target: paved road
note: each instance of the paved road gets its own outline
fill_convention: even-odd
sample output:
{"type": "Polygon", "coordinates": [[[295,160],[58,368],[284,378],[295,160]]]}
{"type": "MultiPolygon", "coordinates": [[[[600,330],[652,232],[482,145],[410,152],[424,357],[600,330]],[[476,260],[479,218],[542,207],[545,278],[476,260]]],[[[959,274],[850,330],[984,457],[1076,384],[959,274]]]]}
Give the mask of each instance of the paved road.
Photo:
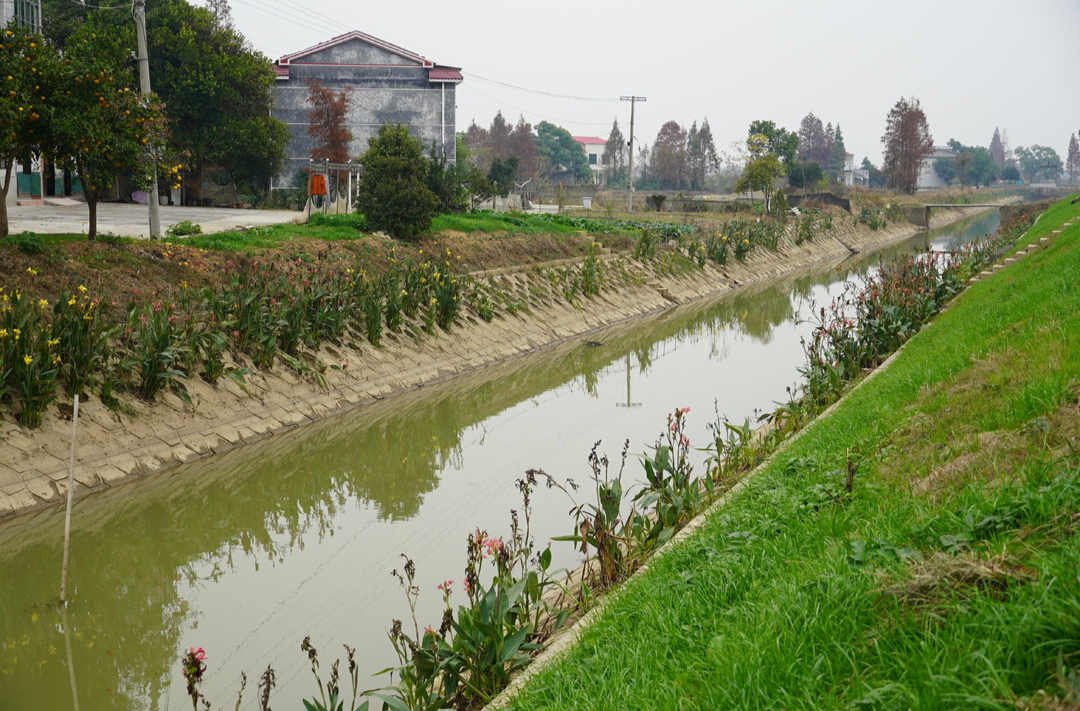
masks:
{"type": "MultiPolygon", "coordinates": [[[[162,233],[169,226],[188,219],[200,225],[205,233],[221,232],[234,229],[239,226],[259,226],[303,220],[303,213],[290,211],[168,206],[160,206],[162,233]]],[[[8,206],[10,233],[28,231],[43,234],[86,234],[88,230],[88,210],[84,202],[71,205],[8,206]]],[[[148,209],[147,205],[113,203],[98,204],[98,233],[110,233],[128,237],[149,238],[148,209]]]]}

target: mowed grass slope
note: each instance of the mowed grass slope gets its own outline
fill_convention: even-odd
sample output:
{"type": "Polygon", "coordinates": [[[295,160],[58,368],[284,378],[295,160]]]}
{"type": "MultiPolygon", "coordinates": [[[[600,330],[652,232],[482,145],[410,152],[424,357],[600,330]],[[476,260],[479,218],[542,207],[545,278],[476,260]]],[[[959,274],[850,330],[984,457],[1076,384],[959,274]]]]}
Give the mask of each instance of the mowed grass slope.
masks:
{"type": "MultiPolygon", "coordinates": [[[[578,645],[534,678],[510,705],[518,709],[803,709],[1080,708],[1080,222],[1039,250],[990,279],[975,284],[906,346],[889,368],[847,396],[832,414],[818,421],[773,460],[729,505],[717,511],[700,531],[618,592],[578,645]],[[850,493],[845,488],[849,461],[857,468],[850,493]]],[[[1033,241],[1079,213],[1067,201],[1050,208],[1028,235],[1033,241]]]]}

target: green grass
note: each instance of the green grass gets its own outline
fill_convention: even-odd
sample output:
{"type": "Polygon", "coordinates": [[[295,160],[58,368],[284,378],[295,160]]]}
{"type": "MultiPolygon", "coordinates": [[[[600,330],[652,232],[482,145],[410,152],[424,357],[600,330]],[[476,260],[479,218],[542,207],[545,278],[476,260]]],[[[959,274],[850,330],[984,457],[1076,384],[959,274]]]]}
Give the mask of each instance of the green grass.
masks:
{"type": "MultiPolygon", "coordinates": [[[[816,422],[779,454],[730,504],[714,513],[703,528],[614,595],[609,606],[571,651],[536,676],[512,704],[516,709],[832,709],[1016,708],[1018,699],[1033,699],[1040,689],[1059,695],[1080,667],[1080,463],[1071,444],[1080,425],[1080,229],[1077,224],[1037,253],[972,288],[908,344],[890,368],[848,395],[831,415],[816,422]],[[852,493],[843,491],[848,458],[859,463],[852,493]],[[970,585],[957,582],[957,574],[981,570],[970,585]]],[[[1035,239],[1078,212],[1066,202],[1053,206],[1028,235],[1035,239]]]]}
{"type": "MultiPolygon", "coordinates": [[[[306,225],[283,224],[257,228],[245,231],[193,236],[174,240],[187,245],[210,250],[241,251],[251,249],[275,248],[296,240],[315,239],[331,241],[354,240],[363,236],[367,220],[361,215],[324,216],[315,214],[306,225]]],[[[470,233],[559,234],[577,234],[580,228],[541,219],[534,216],[515,213],[482,213],[438,215],[434,218],[429,233],[434,234],[447,230],[470,233]]]]}
{"type": "Polygon", "coordinates": [[[436,216],[432,222],[431,233],[449,230],[467,233],[478,232],[508,232],[522,234],[542,234],[549,233],[576,234],[579,230],[570,226],[544,220],[532,215],[517,213],[504,213],[478,212],[474,213],[444,214],[436,216]]]}
{"type": "Polygon", "coordinates": [[[313,224],[305,225],[283,224],[252,228],[242,232],[226,232],[179,238],[171,240],[177,243],[208,250],[235,251],[276,248],[294,242],[309,240],[344,241],[356,240],[365,236],[356,225],[355,216],[346,215],[336,219],[322,218],[313,224]]]}

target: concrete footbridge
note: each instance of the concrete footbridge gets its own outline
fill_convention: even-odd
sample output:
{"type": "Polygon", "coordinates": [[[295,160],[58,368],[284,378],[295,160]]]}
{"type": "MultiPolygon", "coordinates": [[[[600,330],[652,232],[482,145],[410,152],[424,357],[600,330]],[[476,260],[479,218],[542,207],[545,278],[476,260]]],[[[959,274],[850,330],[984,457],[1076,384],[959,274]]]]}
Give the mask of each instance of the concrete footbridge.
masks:
{"type": "Polygon", "coordinates": [[[938,204],[927,204],[923,207],[930,208],[997,208],[1002,206],[996,203],[982,204],[971,204],[949,203],[940,203],[938,204]]]}
{"type": "Polygon", "coordinates": [[[906,207],[906,216],[908,221],[920,227],[929,228],[930,224],[931,209],[939,208],[998,208],[1003,210],[1003,219],[1007,219],[1007,215],[1004,210],[1013,206],[990,203],[981,204],[975,203],[931,203],[929,204],[910,206],[906,207]]]}

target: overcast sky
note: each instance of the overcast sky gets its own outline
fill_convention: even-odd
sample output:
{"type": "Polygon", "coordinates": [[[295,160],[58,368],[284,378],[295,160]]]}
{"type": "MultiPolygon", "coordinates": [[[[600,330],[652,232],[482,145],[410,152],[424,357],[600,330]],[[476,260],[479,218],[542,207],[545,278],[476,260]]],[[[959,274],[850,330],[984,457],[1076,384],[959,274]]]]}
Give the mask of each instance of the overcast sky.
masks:
{"type": "Polygon", "coordinates": [[[1006,132],[1011,148],[1040,144],[1054,147],[1064,162],[1070,134],[1080,131],[1080,0],[757,0],[742,2],[615,2],[549,0],[542,3],[495,3],[474,1],[357,2],[353,0],[230,0],[235,26],[257,48],[272,60],[356,29],[407,49],[438,63],[462,68],[466,80],[457,88],[458,130],[464,130],[472,120],[486,127],[498,109],[513,124],[521,114],[533,125],[545,119],[575,134],[606,138],[615,117],[628,134],[630,103],[618,101],[622,94],[648,97],[636,110],[636,138],[651,143],[663,122],[674,120],[685,128],[707,117],[719,150],[745,137],[750,121],[766,118],[795,132],[808,111],[841,127],[848,151],[880,165],[885,116],[901,95],[920,99],[936,145],[955,138],[965,144],[988,146],[996,126],[1006,132]]]}

